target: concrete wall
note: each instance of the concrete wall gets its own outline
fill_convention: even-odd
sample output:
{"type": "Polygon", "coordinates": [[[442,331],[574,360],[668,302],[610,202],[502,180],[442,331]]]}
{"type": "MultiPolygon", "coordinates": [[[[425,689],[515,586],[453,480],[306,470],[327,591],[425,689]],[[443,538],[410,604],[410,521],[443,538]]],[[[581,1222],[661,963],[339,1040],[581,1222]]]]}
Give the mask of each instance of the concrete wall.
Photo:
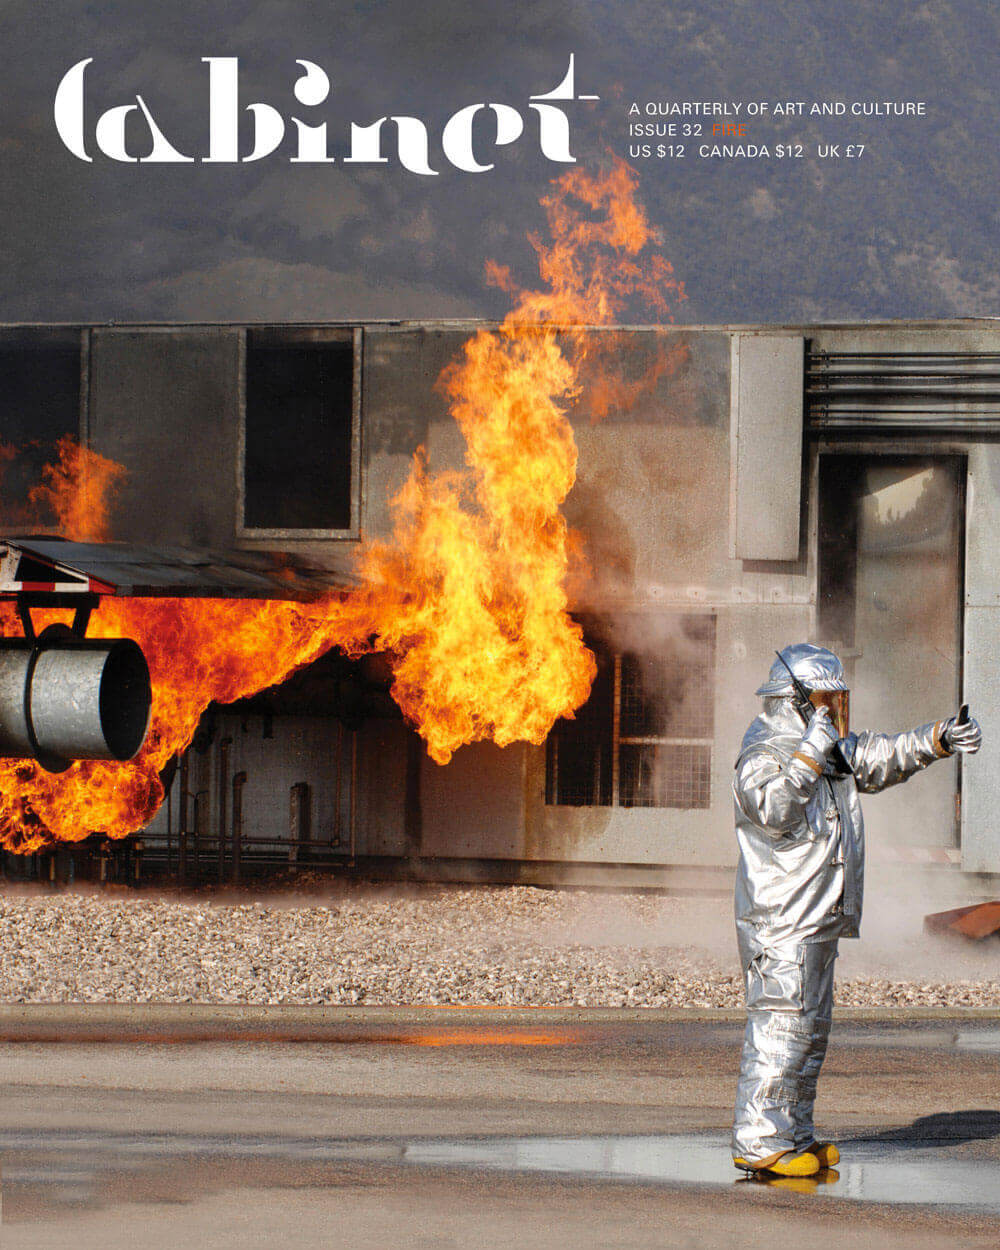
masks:
{"type": "Polygon", "coordinates": [[[961,826],[962,866],[968,871],[1000,871],[1000,750],[1000,554],[997,537],[1000,532],[1000,445],[994,442],[974,446],[970,452],[968,485],[965,608],[964,697],[968,699],[983,728],[984,745],[978,756],[962,765],[962,793],[961,826]]]}
{"type": "Polygon", "coordinates": [[[746,560],[796,560],[799,551],[802,472],[804,343],[801,336],[764,333],[738,333],[731,337],[731,457],[732,473],[730,503],[731,555],[746,560]]]}
{"type": "MultiPolygon", "coordinates": [[[[232,826],[232,778],[239,772],[247,773],[243,788],[242,827],[245,839],[277,839],[290,844],[291,787],[301,783],[308,785],[311,839],[331,853],[347,854],[349,850],[351,795],[350,770],[351,733],[343,732],[342,754],[338,760],[339,734],[332,718],[296,716],[268,717],[224,714],[214,717],[211,741],[206,751],[190,751],[190,795],[200,794],[202,832],[217,834],[221,807],[220,785],[226,784],[226,839],[230,838],[232,826]],[[222,768],[223,755],[226,761],[225,780],[222,768]]],[[[153,834],[166,834],[167,808],[163,806],[147,830],[153,834]]],[[[174,805],[171,823],[175,835],[179,828],[179,812],[174,805]]],[[[196,830],[193,800],[189,807],[189,829],[196,830]]],[[[180,788],[175,786],[174,804],[180,788]]]]}
{"type": "Polygon", "coordinates": [[[222,548],[233,546],[236,516],[236,459],[239,406],[239,330],[229,329],[149,330],[103,329],[92,331],[89,374],[89,441],[92,448],[126,467],[128,475],[119,493],[113,515],[114,535],[118,540],[222,548]]]}

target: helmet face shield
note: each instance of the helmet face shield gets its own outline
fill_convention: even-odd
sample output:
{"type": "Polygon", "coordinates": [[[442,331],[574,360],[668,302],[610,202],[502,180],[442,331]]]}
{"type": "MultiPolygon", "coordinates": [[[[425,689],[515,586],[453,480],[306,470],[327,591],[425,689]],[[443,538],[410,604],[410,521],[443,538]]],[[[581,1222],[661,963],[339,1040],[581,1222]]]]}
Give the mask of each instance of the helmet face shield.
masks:
{"type": "Polygon", "coordinates": [[[815,708],[826,707],[828,711],[839,738],[846,738],[849,727],[849,692],[845,690],[811,690],[810,699],[815,708]]]}

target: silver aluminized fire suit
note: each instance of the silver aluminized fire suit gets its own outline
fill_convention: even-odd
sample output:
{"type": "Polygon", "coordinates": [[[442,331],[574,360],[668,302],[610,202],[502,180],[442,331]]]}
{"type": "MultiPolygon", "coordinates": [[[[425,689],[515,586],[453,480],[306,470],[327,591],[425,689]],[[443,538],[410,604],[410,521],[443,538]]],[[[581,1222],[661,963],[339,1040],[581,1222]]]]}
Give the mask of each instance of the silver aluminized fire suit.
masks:
{"type": "MultiPolygon", "coordinates": [[[[857,937],[862,910],[864,838],[859,792],[873,793],[904,780],[954,750],[976,751],[981,735],[975,720],[955,727],[954,717],[899,734],[851,733],[839,743],[852,772],[839,777],[826,757],[835,737],[825,710],[812,718],[823,723],[827,737],[812,722],[808,732],[792,701],[792,685],[786,670],[776,660],[769,681],[756,692],[765,698],[764,711],[746,731],[737,761],[734,789],[739,858],[735,898],[738,944],[745,977],[748,1014],[737,1095],[733,1140],[733,1157],[756,1163],[785,1150],[797,1152],[814,1143],[813,1106],[831,1022],[834,965],[840,937],[857,937]]],[[[782,652],[808,690],[847,690],[842,665],[831,651],[798,643],[782,652]]]]}

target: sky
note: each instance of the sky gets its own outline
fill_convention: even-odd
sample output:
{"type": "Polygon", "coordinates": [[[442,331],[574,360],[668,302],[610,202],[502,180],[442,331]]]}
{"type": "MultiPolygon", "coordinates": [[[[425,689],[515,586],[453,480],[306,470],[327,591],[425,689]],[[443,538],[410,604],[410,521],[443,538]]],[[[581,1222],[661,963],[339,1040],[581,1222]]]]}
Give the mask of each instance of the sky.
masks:
{"type": "MultiPolygon", "coordinates": [[[[571,151],[581,164],[596,165],[612,152],[634,165],[642,201],[689,296],[675,316],[686,323],[787,322],[998,315],[1000,288],[994,95],[1000,46],[1000,5],[955,0],[873,5],[846,0],[640,0],[472,4],[277,0],[71,3],[67,0],[5,0],[0,9],[0,214],[5,244],[0,272],[0,321],[291,321],[499,317],[509,299],[484,279],[488,260],[501,261],[529,286],[535,275],[528,235],[544,226],[539,200],[565,166],[540,154],[527,98],[556,87],[574,53],[577,91],[601,100],[567,105],[571,151]],[[334,164],[294,164],[290,142],[256,163],[120,164],[101,154],[93,138],[98,115],[141,95],[164,133],[179,150],[202,157],[208,146],[208,71],[202,57],[238,57],[241,108],[259,101],[313,123],[326,122],[334,164]],[[629,152],[630,106],[685,101],[767,101],[769,115],[748,121],[744,144],[803,143],[802,159],[644,159],[629,152]],[[394,115],[416,116],[429,127],[434,178],[398,166],[344,164],[351,126],[394,115]],[[477,175],[452,168],[441,150],[441,128],[458,109],[484,101],[506,104],[527,119],[521,139],[493,150],[485,122],[475,132],[478,151],[495,151],[495,169],[477,175]],[[52,117],[56,87],[69,68],[87,56],[85,128],[93,162],[80,161],[61,143],[52,117]],[[774,117],[773,103],[781,101],[922,101],[927,115],[889,119],[774,117]],[[322,65],[332,83],[327,100],[306,109],[292,97],[299,58],[322,65]],[[860,158],[819,159],[818,143],[865,144],[860,158]]],[[[143,151],[141,130],[127,131],[134,151],[143,151]]],[[[250,113],[243,112],[244,152],[250,144],[250,113]]]]}

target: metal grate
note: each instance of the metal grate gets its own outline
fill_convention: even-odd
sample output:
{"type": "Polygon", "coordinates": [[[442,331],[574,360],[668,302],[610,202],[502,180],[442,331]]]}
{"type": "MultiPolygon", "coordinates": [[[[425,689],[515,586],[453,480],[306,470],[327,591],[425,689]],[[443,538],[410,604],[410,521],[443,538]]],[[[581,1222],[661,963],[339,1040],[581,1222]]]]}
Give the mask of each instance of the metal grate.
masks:
{"type": "Polygon", "coordinates": [[[706,745],[636,745],[624,744],[621,753],[620,806],[631,806],[706,809],[710,806],[711,747],[706,745]]]}
{"type": "Polygon", "coordinates": [[[812,429],[905,426],[932,429],[972,428],[1000,432],[1000,353],[838,353],[808,350],[806,357],[805,397],[807,425],[812,429]]]}
{"type": "Polygon", "coordinates": [[[605,642],[587,637],[598,662],[598,674],[589,699],[574,720],[560,721],[548,740],[546,802],[552,805],[702,808],[710,806],[711,753],[714,727],[715,616],[700,615],[672,618],[673,629],[663,631],[672,644],[657,655],[615,650],[605,642]]]}
{"type": "Polygon", "coordinates": [[[610,806],[613,770],[612,762],[613,656],[598,644],[591,644],[599,668],[588,701],[577,711],[574,720],[561,720],[547,741],[547,802],[576,806],[610,806]]]}

